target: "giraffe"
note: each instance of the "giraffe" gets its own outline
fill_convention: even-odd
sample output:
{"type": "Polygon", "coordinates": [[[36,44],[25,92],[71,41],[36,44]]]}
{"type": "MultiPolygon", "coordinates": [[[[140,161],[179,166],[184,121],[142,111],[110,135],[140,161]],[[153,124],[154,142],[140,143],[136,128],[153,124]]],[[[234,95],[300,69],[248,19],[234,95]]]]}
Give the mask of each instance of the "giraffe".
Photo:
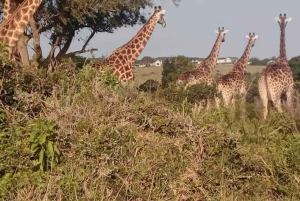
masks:
{"type": "Polygon", "coordinates": [[[258,87],[259,93],[262,103],[263,108],[262,109],[262,115],[263,119],[266,119],[268,112],[268,101],[271,100],[275,108],[278,112],[282,112],[281,103],[281,95],[286,93],[288,110],[292,112],[293,99],[292,101],[293,94],[293,88],[294,84],[292,72],[287,59],[286,52],[285,34],[285,30],[287,23],[291,21],[291,18],[287,18],[285,13],[284,15],[280,14],[279,17],[274,18],[278,23],[280,27],[281,32],[280,39],[280,52],[279,56],[274,63],[266,67],[263,71],[261,76],[258,81],[258,87]]]}
{"type": "Polygon", "coordinates": [[[9,56],[10,60],[12,57],[12,53],[13,49],[17,44],[19,40],[22,36],[25,29],[30,19],[36,11],[41,3],[43,1],[41,0],[24,0],[17,8],[12,14],[9,14],[10,2],[5,2],[6,9],[4,9],[6,13],[5,14],[5,19],[0,25],[0,41],[1,41],[7,44],[9,48],[9,56]]]}
{"type": "Polygon", "coordinates": [[[150,18],[138,32],[129,42],[122,46],[118,48],[107,58],[103,61],[93,61],[89,64],[93,67],[97,68],[101,71],[104,66],[108,66],[113,69],[113,74],[118,77],[120,81],[126,82],[127,81],[131,81],[134,79],[134,75],[132,69],[133,64],[139,55],[145,47],[150,37],[154,30],[156,23],[158,23],[165,27],[166,23],[163,17],[166,11],[161,9],[161,5],[157,8],[155,5],[153,14],[150,18]]]}
{"type": "MultiPolygon", "coordinates": [[[[255,42],[258,37],[259,36],[254,34],[248,33],[250,34],[245,36],[248,40],[248,43],[243,54],[237,62],[235,63],[231,72],[223,76],[218,80],[217,85],[217,93],[221,93],[224,102],[226,107],[228,107],[231,102],[234,105],[234,98],[236,94],[243,95],[247,94],[246,93],[246,83],[244,73],[245,69],[246,69],[252,47],[254,46],[255,42]]],[[[219,101],[217,97],[216,102],[218,108],[219,106],[219,101]]]]}
{"type": "MultiPolygon", "coordinates": [[[[12,0],[5,0],[3,10],[3,21],[6,21],[11,16],[12,12],[12,10],[14,6],[12,2],[12,0]]],[[[18,63],[22,62],[21,61],[21,56],[19,52],[18,51],[17,45],[14,47],[13,47],[11,51],[12,51],[12,59],[18,63]]]]}
{"type": "Polygon", "coordinates": [[[228,33],[228,30],[224,30],[223,26],[221,30],[219,26],[218,30],[214,30],[218,35],[218,36],[212,49],[208,57],[200,63],[196,69],[192,71],[184,72],[180,74],[177,80],[177,84],[180,85],[185,85],[185,88],[190,85],[193,85],[199,83],[205,83],[208,85],[212,85],[214,81],[212,74],[213,73],[213,69],[215,68],[219,52],[221,44],[221,43],[225,41],[225,34],[228,33]]]}

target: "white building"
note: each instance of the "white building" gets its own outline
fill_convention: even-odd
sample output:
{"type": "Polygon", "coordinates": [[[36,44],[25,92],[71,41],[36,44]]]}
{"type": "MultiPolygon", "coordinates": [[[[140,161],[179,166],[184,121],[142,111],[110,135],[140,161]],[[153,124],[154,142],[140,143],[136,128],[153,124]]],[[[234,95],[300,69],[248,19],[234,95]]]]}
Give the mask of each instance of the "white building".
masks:
{"type": "Polygon", "coordinates": [[[271,65],[275,63],[275,61],[273,60],[271,60],[267,62],[267,65],[271,65]]]}
{"type": "Polygon", "coordinates": [[[203,61],[197,60],[192,60],[192,63],[197,64],[199,64],[203,61]]]}
{"type": "Polygon", "coordinates": [[[161,66],[163,66],[163,61],[161,60],[156,60],[156,61],[150,64],[150,66],[156,67],[161,66]]]}
{"type": "Polygon", "coordinates": [[[232,59],[230,57],[227,57],[223,58],[218,58],[217,63],[218,64],[228,64],[233,63],[232,59]]]}

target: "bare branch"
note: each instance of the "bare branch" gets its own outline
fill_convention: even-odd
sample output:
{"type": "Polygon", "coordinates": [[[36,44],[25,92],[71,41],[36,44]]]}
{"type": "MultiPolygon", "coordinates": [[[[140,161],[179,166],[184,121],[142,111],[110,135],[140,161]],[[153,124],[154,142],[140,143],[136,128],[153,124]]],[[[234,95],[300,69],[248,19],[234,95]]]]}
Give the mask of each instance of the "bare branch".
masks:
{"type": "Polygon", "coordinates": [[[94,36],[96,32],[96,31],[93,30],[91,34],[86,41],[82,48],[82,50],[86,50],[85,49],[89,42],[94,36]]]}
{"type": "Polygon", "coordinates": [[[98,49],[94,48],[90,49],[84,50],[86,49],[84,49],[77,51],[72,52],[64,55],[63,57],[69,57],[84,53],[89,52],[98,51],[98,49]]]}

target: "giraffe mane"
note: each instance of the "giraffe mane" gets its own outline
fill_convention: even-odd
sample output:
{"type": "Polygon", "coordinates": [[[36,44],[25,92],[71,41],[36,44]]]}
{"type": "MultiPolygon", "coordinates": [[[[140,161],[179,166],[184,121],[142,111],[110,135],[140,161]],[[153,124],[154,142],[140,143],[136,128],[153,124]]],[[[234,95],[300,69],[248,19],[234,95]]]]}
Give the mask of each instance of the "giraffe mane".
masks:
{"type": "MultiPolygon", "coordinates": [[[[154,15],[153,13],[152,15],[143,26],[135,35],[133,38],[139,34],[144,31],[144,29],[145,25],[146,25],[153,19],[154,15]]],[[[128,42],[114,50],[112,53],[112,54],[118,51],[120,50],[118,49],[122,49],[130,44],[131,44],[132,41],[130,39],[128,42]]]]}

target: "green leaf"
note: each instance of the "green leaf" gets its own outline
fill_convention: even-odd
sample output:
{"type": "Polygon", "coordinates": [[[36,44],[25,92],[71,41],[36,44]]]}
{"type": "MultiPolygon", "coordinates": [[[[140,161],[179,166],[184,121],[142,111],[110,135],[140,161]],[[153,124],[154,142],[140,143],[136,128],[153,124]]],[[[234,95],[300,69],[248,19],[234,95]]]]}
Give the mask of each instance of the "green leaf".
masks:
{"type": "Polygon", "coordinates": [[[39,144],[44,144],[46,140],[46,134],[41,134],[39,137],[39,144]]]}
{"type": "Polygon", "coordinates": [[[44,150],[42,149],[39,153],[39,159],[40,165],[40,169],[43,170],[44,162],[44,150]]]}
{"type": "Polygon", "coordinates": [[[35,143],[34,142],[31,146],[31,148],[30,148],[33,153],[36,153],[39,148],[39,144],[35,143]]]}
{"type": "Polygon", "coordinates": [[[59,150],[55,144],[54,146],[54,150],[57,155],[60,155],[61,154],[59,150]]]}
{"type": "Polygon", "coordinates": [[[54,153],[53,151],[54,151],[52,142],[51,141],[47,141],[46,148],[47,146],[47,151],[52,157],[54,153]]]}

